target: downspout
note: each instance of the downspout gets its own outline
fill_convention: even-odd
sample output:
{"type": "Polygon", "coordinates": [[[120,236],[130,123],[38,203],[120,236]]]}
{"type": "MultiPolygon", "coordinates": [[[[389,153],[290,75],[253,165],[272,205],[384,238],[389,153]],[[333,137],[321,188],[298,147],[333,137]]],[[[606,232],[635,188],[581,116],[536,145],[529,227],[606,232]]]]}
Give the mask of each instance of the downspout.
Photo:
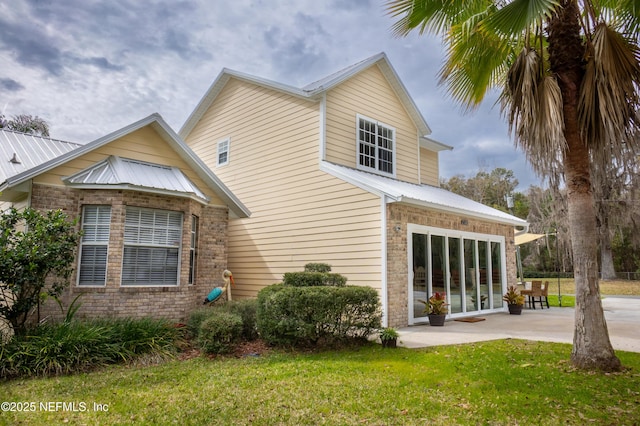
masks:
{"type": "Polygon", "coordinates": [[[388,319],[389,315],[388,308],[388,301],[387,270],[387,196],[383,194],[381,197],[381,237],[382,241],[381,248],[381,294],[382,316],[382,323],[383,327],[388,327],[388,319]]]}

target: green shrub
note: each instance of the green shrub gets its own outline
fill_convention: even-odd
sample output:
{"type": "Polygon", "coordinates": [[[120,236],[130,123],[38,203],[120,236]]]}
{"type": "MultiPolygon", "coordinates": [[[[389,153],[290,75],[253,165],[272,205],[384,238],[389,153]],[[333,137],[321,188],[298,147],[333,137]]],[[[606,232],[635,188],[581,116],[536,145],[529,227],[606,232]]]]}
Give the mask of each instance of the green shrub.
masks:
{"type": "Polygon", "coordinates": [[[331,270],[331,266],[325,263],[307,263],[304,268],[305,273],[306,272],[312,272],[329,273],[331,270]]]}
{"type": "Polygon", "coordinates": [[[211,314],[201,323],[198,336],[198,344],[201,349],[208,353],[226,353],[231,351],[242,335],[242,319],[240,315],[224,311],[225,310],[212,310],[211,314]]]}
{"type": "Polygon", "coordinates": [[[180,337],[179,332],[169,321],[148,319],[137,320],[125,319],[111,319],[82,322],[75,321],[58,324],[44,324],[21,336],[16,336],[0,348],[0,377],[7,378],[26,376],[41,376],[67,374],[88,370],[108,364],[132,360],[140,355],[151,353],[166,356],[174,352],[176,343],[180,337]]]}
{"type": "Polygon", "coordinates": [[[294,287],[277,284],[265,288],[258,293],[257,327],[261,337],[269,343],[290,346],[306,346],[332,342],[349,338],[363,338],[379,328],[381,320],[377,291],[369,287],[348,286],[344,287],[294,287]]]}
{"type": "Polygon", "coordinates": [[[288,286],[302,287],[323,286],[328,286],[345,287],[347,280],[347,278],[339,274],[318,272],[289,272],[284,274],[283,283],[288,286]]]}
{"type": "Polygon", "coordinates": [[[230,312],[239,315],[242,320],[242,337],[244,340],[251,341],[257,339],[258,335],[256,322],[257,308],[257,299],[246,299],[244,300],[233,301],[229,303],[229,308],[230,312]]]}
{"type": "Polygon", "coordinates": [[[187,324],[187,329],[192,337],[197,337],[199,333],[200,327],[203,321],[215,314],[216,311],[221,311],[236,314],[240,316],[242,320],[242,339],[249,341],[255,340],[258,336],[256,324],[257,299],[244,299],[246,300],[230,301],[225,303],[219,304],[204,308],[197,309],[190,314],[187,324]]]}

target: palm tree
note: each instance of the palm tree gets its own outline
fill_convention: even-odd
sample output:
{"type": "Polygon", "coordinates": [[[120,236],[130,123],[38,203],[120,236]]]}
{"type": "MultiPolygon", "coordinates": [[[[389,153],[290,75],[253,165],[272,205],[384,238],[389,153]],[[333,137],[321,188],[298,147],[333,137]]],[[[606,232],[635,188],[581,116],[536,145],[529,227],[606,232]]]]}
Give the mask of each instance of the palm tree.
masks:
{"type": "Polygon", "coordinates": [[[612,371],[620,369],[621,365],[612,348],[602,307],[598,282],[596,217],[590,170],[591,161],[605,164],[618,157],[624,148],[637,150],[638,146],[633,136],[640,126],[638,88],[640,84],[640,50],[638,46],[638,30],[640,26],[640,9],[636,0],[389,0],[388,12],[397,20],[393,28],[397,35],[403,36],[414,30],[442,35],[448,51],[440,76],[453,98],[470,108],[477,106],[491,89],[499,89],[501,107],[517,145],[523,149],[532,165],[539,174],[557,182],[561,170],[568,195],[568,210],[576,286],[575,328],[571,361],[579,368],[612,371]]]}

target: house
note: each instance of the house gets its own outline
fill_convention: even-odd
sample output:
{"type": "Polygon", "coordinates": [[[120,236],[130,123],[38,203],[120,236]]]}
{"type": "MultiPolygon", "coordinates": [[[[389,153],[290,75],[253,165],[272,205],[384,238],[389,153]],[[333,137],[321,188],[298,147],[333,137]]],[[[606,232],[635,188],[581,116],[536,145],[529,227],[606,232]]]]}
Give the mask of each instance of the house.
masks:
{"type": "Polygon", "coordinates": [[[431,138],[428,125],[383,52],[304,87],[299,88],[223,68],[178,134],[214,173],[252,211],[251,217],[230,218],[228,233],[228,264],[238,284],[233,295],[252,298],[263,287],[280,281],[284,272],[302,269],[307,262],[326,262],[337,272],[348,277],[350,284],[372,286],[380,292],[385,325],[402,326],[426,321],[422,301],[435,291],[445,291],[450,305],[450,318],[505,310],[501,296],[516,279],[514,234],[526,230],[527,222],[439,188],[438,157],[443,150],[447,156],[452,148],[431,138]]]}
{"type": "MultiPolygon", "coordinates": [[[[183,320],[194,307],[198,306],[213,287],[223,285],[222,273],[227,267],[228,218],[247,218],[250,212],[239,200],[186,145],[158,114],[153,115],[84,145],[8,131],[0,129],[0,209],[31,207],[41,210],[62,209],[70,218],[79,218],[79,226],[84,233],[78,248],[76,269],[71,285],[61,299],[66,308],[80,294],[81,309],[76,314],[81,317],[121,316],[132,317],[152,316],[183,320]]],[[[54,316],[62,314],[55,301],[46,301],[41,308],[41,316],[54,316]]]]}

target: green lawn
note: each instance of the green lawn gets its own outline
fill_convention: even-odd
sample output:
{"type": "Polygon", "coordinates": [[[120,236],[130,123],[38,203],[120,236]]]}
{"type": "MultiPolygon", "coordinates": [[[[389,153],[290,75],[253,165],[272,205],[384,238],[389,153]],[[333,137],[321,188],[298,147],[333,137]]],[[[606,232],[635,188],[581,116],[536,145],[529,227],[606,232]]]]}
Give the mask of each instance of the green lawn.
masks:
{"type": "Polygon", "coordinates": [[[275,352],[259,357],[214,359],[200,358],[141,368],[114,367],[95,373],[45,379],[20,380],[0,383],[0,401],[27,402],[58,402],[75,403],[77,408],[87,410],[74,412],[60,408],[45,412],[38,404],[35,412],[0,412],[0,422],[7,424],[155,424],[199,425],[204,424],[262,425],[285,424],[395,425],[508,424],[636,424],[640,422],[640,354],[621,352],[617,353],[628,370],[615,374],[586,373],[574,370],[569,363],[570,345],[514,340],[504,340],[474,344],[419,349],[384,349],[374,344],[344,350],[297,354],[275,352]]]}

